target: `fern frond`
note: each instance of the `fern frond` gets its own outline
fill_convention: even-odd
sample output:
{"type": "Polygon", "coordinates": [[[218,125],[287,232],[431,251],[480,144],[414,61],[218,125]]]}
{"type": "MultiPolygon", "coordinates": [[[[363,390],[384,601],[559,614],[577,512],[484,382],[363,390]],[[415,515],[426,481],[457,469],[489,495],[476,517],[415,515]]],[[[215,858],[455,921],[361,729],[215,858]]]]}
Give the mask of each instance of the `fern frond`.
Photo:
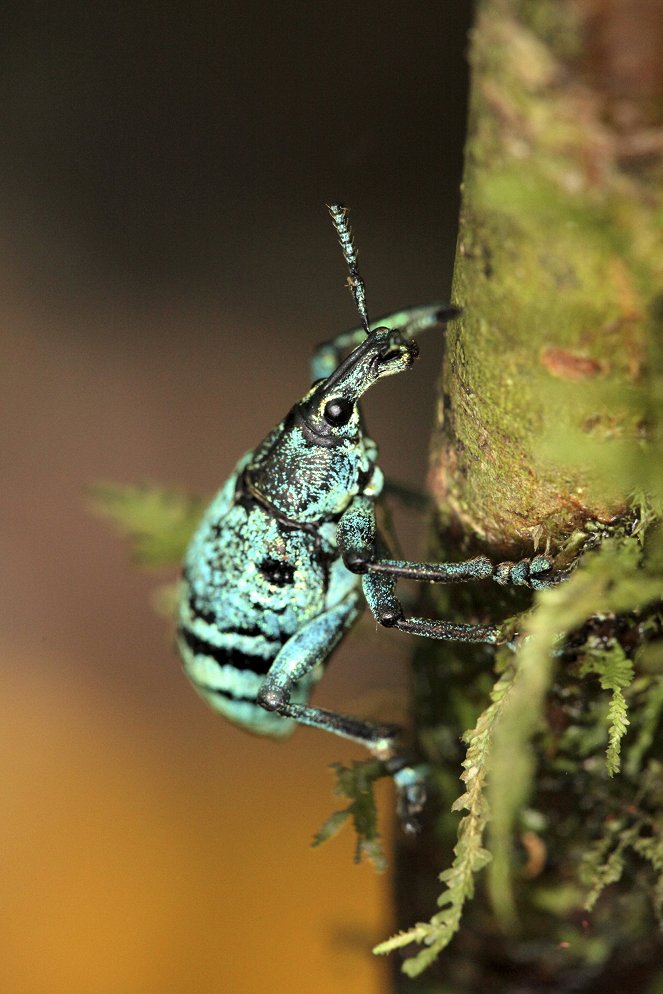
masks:
{"type": "Polygon", "coordinates": [[[634,681],[634,666],[618,642],[614,641],[606,648],[598,649],[592,648],[587,651],[580,664],[580,675],[594,674],[599,677],[601,689],[611,691],[611,698],[607,712],[608,734],[608,744],[606,752],[606,766],[611,777],[621,769],[621,741],[626,733],[629,724],[627,703],[622,691],[634,681]]]}
{"type": "Polygon", "coordinates": [[[580,880],[588,889],[585,901],[586,910],[591,911],[604,889],[620,880],[625,869],[629,850],[648,862],[655,874],[655,879],[650,891],[656,914],[663,929],[663,810],[661,806],[661,768],[659,763],[652,761],[644,772],[641,787],[633,805],[608,820],[602,836],[593,843],[585,855],[580,868],[580,880]]]}
{"type": "Polygon", "coordinates": [[[467,789],[452,805],[452,811],[467,810],[468,814],[460,820],[452,865],[438,877],[445,886],[438,900],[439,911],[426,923],[420,923],[374,947],[375,954],[383,954],[414,942],[426,947],[403,963],[403,971],[412,978],[425,970],[449,943],[459,928],[465,903],[474,896],[476,874],[489,863],[491,855],[483,845],[484,831],[489,818],[489,809],[485,794],[485,788],[493,731],[513,681],[513,668],[509,665],[498,679],[490,696],[491,702],[478,719],[474,728],[463,735],[468,747],[460,778],[467,789]]]}
{"type": "Polygon", "coordinates": [[[339,763],[332,764],[337,780],[335,791],[337,796],[347,798],[350,802],[347,807],[331,814],[315,835],[312,842],[313,847],[321,845],[338,833],[348,819],[352,819],[356,836],[355,861],[359,863],[364,856],[371,862],[377,871],[381,872],[386,869],[387,863],[377,827],[377,811],[374,793],[374,782],[387,774],[384,763],[376,760],[365,761],[354,761],[351,767],[346,767],[339,763]]]}
{"type": "Polygon", "coordinates": [[[87,494],[91,508],[99,515],[111,520],[121,534],[130,540],[134,557],[142,565],[152,567],[179,565],[192,534],[202,514],[207,501],[200,497],[175,491],[154,485],[122,485],[110,483],[100,483],[88,488],[87,494]]]}
{"type": "MultiPolygon", "coordinates": [[[[649,574],[641,569],[641,543],[626,537],[605,540],[597,551],[587,553],[574,574],[561,586],[539,592],[534,609],[525,622],[526,637],[518,654],[518,671],[513,690],[495,733],[489,792],[492,814],[489,846],[494,856],[489,871],[489,889],[494,906],[503,921],[513,921],[515,912],[511,883],[511,841],[516,819],[531,790],[534,771],[534,760],[529,741],[543,722],[545,697],[554,676],[553,656],[555,648],[564,637],[597,613],[623,613],[642,608],[661,597],[661,578],[655,571],[649,574]]],[[[624,705],[617,699],[611,718],[608,762],[614,771],[627,721],[624,705]]],[[[631,663],[615,657],[613,668],[607,674],[607,679],[616,690],[628,685],[633,677],[631,663]]]]}

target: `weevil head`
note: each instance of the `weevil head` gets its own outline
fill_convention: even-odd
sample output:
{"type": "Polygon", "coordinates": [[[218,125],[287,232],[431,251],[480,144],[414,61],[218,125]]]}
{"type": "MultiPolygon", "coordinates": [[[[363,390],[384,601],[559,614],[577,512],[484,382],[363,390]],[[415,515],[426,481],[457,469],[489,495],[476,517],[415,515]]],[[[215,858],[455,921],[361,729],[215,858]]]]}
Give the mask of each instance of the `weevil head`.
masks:
{"type": "Polygon", "coordinates": [[[326,439],[356,439],[361,432],[358,402],[363,394],[376,382],[383,377],[399,373],[410,367],[418,355],[418,349],[414,340],[406,341],[399,332],[384,327],[373,330],[362,343],[356,347],[327,379],[318,382],[295,409],[312,432],[326,439]]]}
{"type": "Polygon", "coordinates": [[[370,485],[374,494],[381,476],[375,467],[375,444],[364,436],[358,403],[362,395],[380,378],[401,372],[411,365],[418,353],[414,342],[405,340],[398,332],[379,327],[357,346],[328,378],[318,381],[255,451],[247,471],[252,487],[280,513],[293,520],[309,523],[337,516],[346,508],[354,497],[370,485]]]}
{"type": "Polygon", "coordinates": [[[377,495],[381,488],[381,475],[375,464],[376,445],[364,436],[358,403],[363,394],[380,378],[401,372],[410,367],[419,353],[415,342],[386,327],[370,328],[363,281],[360,275],[347,209],[340,204],[332,204],[329,209],[349,272],[348,280],[366,337],[327,378],[316,382],[311,389],[255,451],[244,475],[255,498],[267,503],[278,514],[298,523],[314,523],[337,518],[359,493],[377,495]]]}

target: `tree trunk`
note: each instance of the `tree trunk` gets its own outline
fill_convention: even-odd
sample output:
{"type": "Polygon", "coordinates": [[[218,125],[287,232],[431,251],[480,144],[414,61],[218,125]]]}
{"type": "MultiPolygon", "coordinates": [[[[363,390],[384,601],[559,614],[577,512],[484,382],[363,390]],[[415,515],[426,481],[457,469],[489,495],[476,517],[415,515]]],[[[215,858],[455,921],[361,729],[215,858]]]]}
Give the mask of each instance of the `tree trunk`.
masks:
{"type": "MultiPolygon", "coordinates": [[[[476,725],[465,766],[465,843],[455,852],[459,866],[472,840],[476,872],[485,861],[480,842],[494,853],[491,865],[476,878],[477,895],[464,901],[460,929],[416,985],[399,971],[396,988],[449,994],[648,991],[663,983],[663,945],[652,908],[663,896],[653,845],[663,831],[658,717],[663,706],[660,596],[663,589],[663,556],[650,509],[662,492],[660,298],[663,281],[660,180],[663,174],[663,6],[654,0],[482,0],[471,37],[471,99],[453,299],[464,315],[449,331],[431,465],[431,485],[437,509],[431,558],[460,558],[486,552],[493,560],[518,559],[547,547],[563,570],[583,551],[579,568],[509,629],[532,634],[524,650],[499,649],[496,679],[492,649],[422,641],[415,663],[415,719],[421,752],[432,766],[435,791],[421,837],[403,841],[397,855],[398,925],[406,929],[438,912],[436,898],[457,879],[436,877],[451,865],[461,815],[449,811],[461,791],[462,733],[476,725]],[[587,897],[598,878],[609,883],[590,913],[587,897]],[[568,636],[564,651],[555,640],[557,633],[568,636]],[[481,787],[491,785],[490,808],[481,787]]],[[[500,621],[527,608],[532,595],[484,583],[430,590],[426,613],[467,621],[500,621]]],[[[437,938],[423,927],[405,953],[410,959],[437,938]]]]}

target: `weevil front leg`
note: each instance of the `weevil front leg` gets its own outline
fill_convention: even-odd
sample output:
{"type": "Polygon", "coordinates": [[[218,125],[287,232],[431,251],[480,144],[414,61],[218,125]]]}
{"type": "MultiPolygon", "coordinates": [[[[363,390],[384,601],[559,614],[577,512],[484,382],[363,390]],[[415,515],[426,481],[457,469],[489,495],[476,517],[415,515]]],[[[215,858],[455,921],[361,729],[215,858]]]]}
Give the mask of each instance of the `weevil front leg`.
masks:
{"type": "Polygon", "coordinates": [[[361,744],[377,757],[384,760],[387,772],[393,777],[397,793],[397,810],[405,830],[414,831],[417,827],[416,816],[424,804],[426,795],[424,774],[421,769],[413,766],[396,752],[399,729],[395,726],[372,723],[350,716],[305,704],[293,703],[291,697],[298,683],[317,666],[322,665],[345,634],[353,624],[361,610],[359,593],[353,593],[335,608],[327,611],[310,622],[288,640],[276,657],[257,694],[257,702],[261,707],[306,725],[328,731],[361,744]]]}
{"type": "Polygon", "coordinates": [[[454,641],[496,643],[502,640],[499,627],[467,624],[457,624],[437,619],[406,618],[402,605],[394,593],[396,582],[400,577],[428,582],[454,583],[490,579],[501,584],[511,583],[539,589],[559,583],[566,575],[554,571],[552,558],[539,556],[514,563],[501,563],[495,566],[487,557],[481,556],[458,563],[423,563],[389,559],[385,542],[377,532],[374,502],[366,497],[357,497],[340,519],[337,531],[337,540],[345,565],[353,572],[362,574],[363,589],[369,606],[375,618],[383,625],[421,636],[454,641]]]}
{"type": "MultiPolygon", "coordinates": [[[[435,303],[430,305],[414,306],[383,316],[379,320],[371,322],[371,328],[386,327],[399,332],[408,341],[427,329],[445,324],[460,314],[458,308],[440,303],[435,303]]],[[[340,334],[334,338],[317,346],[311,361],[312,381],[329,377],[339,365],[343,354],[361,344],[366,337],[365,329],[361,326],[340,334]]]]}

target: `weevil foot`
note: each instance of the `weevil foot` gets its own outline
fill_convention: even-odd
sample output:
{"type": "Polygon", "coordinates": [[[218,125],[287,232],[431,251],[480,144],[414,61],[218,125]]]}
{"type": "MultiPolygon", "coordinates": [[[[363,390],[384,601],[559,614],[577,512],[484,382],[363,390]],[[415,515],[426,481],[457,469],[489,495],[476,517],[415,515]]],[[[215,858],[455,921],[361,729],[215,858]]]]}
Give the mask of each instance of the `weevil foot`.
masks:
{"type": "Polygon", "coordinates": [[[420,830],[419,815],[423,809],[427,798],[426,779],[428,769],[425,765],[413,766],[408,764],[402,758],[394,757],[390,771],[396,788],[397,802],[397,811],[403,830],[407,834],[415,834],[420,830]]]}
{"type": "Polygon", "coordinates": [[[373,725],[371,728],[371,740],[364,743],[374,757],[389,764],[394,762],[397,758],[395,752],[397,741],[401,733],[401,728],[396,725],[373,725]]]}
{"type": "Polygon", "coordinates": [[[554,570],[554,560],[550,556],[541,554],[530,559],[525,558],[517,562],[506,561],[500,563],[495,567],[493,575],[494,581],[501,585],[511,584],[528,587],[535,590],[540,590],[555,585],[563,580],[567,573],[554,570]]]}

